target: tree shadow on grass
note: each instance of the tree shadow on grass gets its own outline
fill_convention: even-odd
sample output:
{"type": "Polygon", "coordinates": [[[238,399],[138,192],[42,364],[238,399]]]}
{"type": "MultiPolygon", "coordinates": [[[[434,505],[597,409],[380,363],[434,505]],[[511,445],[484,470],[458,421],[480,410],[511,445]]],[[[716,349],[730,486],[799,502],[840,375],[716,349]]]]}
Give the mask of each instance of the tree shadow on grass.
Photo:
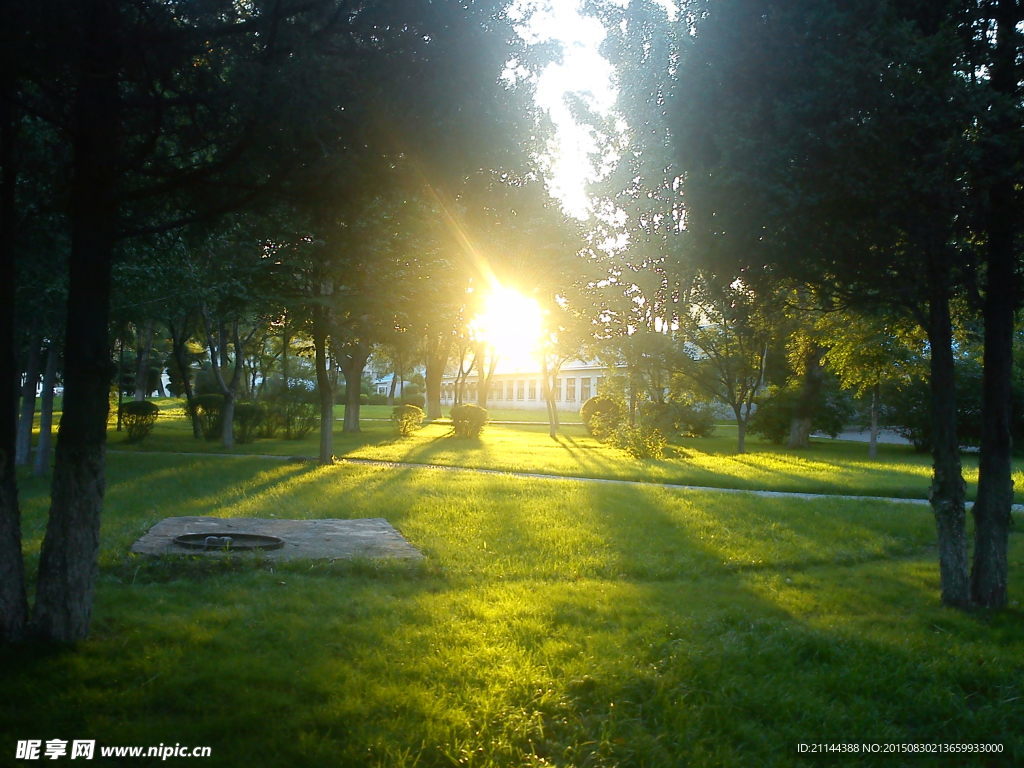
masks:
{"type": "MultiPolygon", "coordinates": [[[[812,518],[789,521],[811,540],[792,538],[790,552],[768,553],[757,572],[730,567],[738,552],[753,560],[766,527],[785,507],[696,494],[678,497],[660,489],[463,475],[417,488],[416,471],[334,467],[304,479],[303,497],[366,492],[365,507],[406,500],[405,522],[433,533],[458,578],[380,579],[371,574],[335,579],[300,572],[227,572],[146,585],[103,582],[95,634],[74,654],[0,656],[6,694],[0,717],[10,739],[87,737],[104,744],[207,744],[236,764],[442,766],[469,754],[477,764],[678,765],[800,765],[796,743],[821,741],[919,743],[955,740],[1002,743],[1007,750],[990,764],[1006,764],[1022,757],[1021,652],[997,650],[1020,641],[1020,613],[988,620],[935,608],[936,578],[916,567],[884,562],[840,569],[807,567],[787,583],[787,569],[812,557],[835,532],[823,532],[816,548],[812,518]]],[[[892,755],[861,756],[859,765],[892,765],[892,755]]]]}
{"type": "MultiPolygon", "coordinates": [[[[607,476],[614,471],[615,464],[607,458],[599,458],[600,454],[594,451],[593,447],[584,445],[571,436],[557,434],[553,439],[567,451],[580,468],[581,473],[597,476],[607,476]]],[[[628,459],[623,453],[623,460],[628,459]]]]}

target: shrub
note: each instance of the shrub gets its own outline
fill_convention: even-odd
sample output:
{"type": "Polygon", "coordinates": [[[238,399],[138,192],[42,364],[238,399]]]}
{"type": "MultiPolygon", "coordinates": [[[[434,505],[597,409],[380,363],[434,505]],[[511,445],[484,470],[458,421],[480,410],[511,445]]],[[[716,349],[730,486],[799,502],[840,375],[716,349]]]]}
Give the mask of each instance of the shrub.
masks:
{"type": "Polygon", "coordinates": [[[289,391],[287,396],[282,396],[269,403],[268,407],[276,413],[272,418],[278,421],[286,439],[299,439],[303,437],[319,425],[320,410],[317,393],[303,390],[289,391]]]}
{"type": "Polygon", "coordinates": [[[615,446],[629,453],[637,459],[660,459],[664,457],[666,442],[665,436],[659,429],[644,425],[636,427],[622,422],[612,433],[610,442],[615,446]]]}
{"type": "Polygon", "coordinates": [[[368,396],[368,405],[386,405],[388,401],[387,395],[374,393],[368,396]]]}
{"type": "MultiPolygon", "coordinates": [[[[108,392],[108,407],[107,420],[108,426],[111,422],[115,421],[118,413],[118,391],[115,384],[112,384],[108,392]]],[[[56,404],[55,402],[54,410],[56,410],[56,404]]]]}
{"type": "Polygon", "coordinates": [[[206,395],[221,394],[220,384],[212,370],[208,369],[201,369],[195,372],[195,376],[193,384],[193,391],[195,395],[206,395]]]}
{"type": "Polygon", "coordinates": [[[707,403],[700,403],[684,400],[665,403],[648,402],[643,404],[640,411],[640,421],[642,425],[656,429],[666,436],[682,435],[688,437],[707,437],[713,433],[715,416],[713,407],[707,403]]]}
{"type": "Polygon", "coordinates": [[[140,442],[151,432],[157,420],[159,412],[159,407],[150,401],[131,401],[123,404],[120,408],[122,424],[126,430],[128,442],[140,442]]]}
{"type": "Polygon", "coordinates": [[[408,436],[421,427],[425,414],[423,410],[415,405],[409,404],[403,404],[394,407],[392,413],[392,420],[395,424],[398,432],[400,436],[404,437],[408,436]]]}
{"type": "Polygon", "coordinates": [[[474,404],[461,404],[451,408],[451,416],[454,434],[458,437],[473,438],[478,437],[488,419],[488,411],[474,404]]]}
{"type": "Polygon", "coordinates": [[[234,411],[235,440],[240,443],[248,443],[253,441],[257,435],[257,430],[264,417],[264,409],[256,403],[236,403],[234,411]]]}
{"type": "Polygon", "coordinates": [[[408,395],[402,398],[402,404],[413,405],[421,409],[425,409],[425,397],[419,393],[414,395],[408,395]]]}
{"type": "MultiPolygon", "coordinates": [[[[767,396],[759,400],[757,410],[752,414],[749,424],[749,432],[763,436],[775,444],[783,444],[789,437],[792,421],[801,393],[798,385],[792,385],[784,389],[774,388],[769,389],[767,396]]],[[[842,392],[832,390],[823,392],[812,416],[812,430],[836,436],[854,416],[848,397],[842,392]]]]}
{"type": "Polygon", "coordinates": [[[582,404],[580,411],[581,420],[589,433],[599,439],[604,439],[624,421],[626,410],[623,403],[617,398],[604,394],[599,394],[590,398],[582,404]]]}
{"type": "Polygon", "coordinates": [[[194,396],[191,407],[198,419],[204,438],[209,441],[215,440],[220,437],[222,429],[222,414],[224,402],[224,395],[211,393],[194,396]]]}
{"type": "Polygon", "coordinates": [[[284,428],[284,414],[283,409],[275,402],[264,401],[258,404],[261,414],[261,418],[256,426],[255,431],[256,437],[262,439],[272,439],[278,436],[279,432],[284,428]]]}
{"type": "Polygon", "coordinates": [[[359,394],[359,405],[368,405],[370,396],[366,394],[359,394]]]}
{"type": "Polygon", "coordinates": [[[715,410],[713,405],[709,403],[675,403],[676,407],[681,409],[680,421],[682,434],[687,437],[710,437],[715,431],[715,410]]]}

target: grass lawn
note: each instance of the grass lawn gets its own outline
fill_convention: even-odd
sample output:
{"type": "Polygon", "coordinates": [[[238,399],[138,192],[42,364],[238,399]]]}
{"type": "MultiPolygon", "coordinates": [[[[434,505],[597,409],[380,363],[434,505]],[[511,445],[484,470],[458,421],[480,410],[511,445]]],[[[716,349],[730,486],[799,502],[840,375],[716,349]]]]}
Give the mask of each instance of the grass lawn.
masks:
{"type": "MultiPolygon", "coordinates": [[[[865,443],[814,439],[811,450],[789,451],[755,437],[748,437],[748,454],[735,453],[735,426],[719,426],[712,437],[681,440],[662,461],[641,461],[589,437],[580,425],[565,425],[555,441],[547,435],[547,425],[490,424],[478,442],[451,438],[448,424],[429,424],[410,438],[398,439],[389,421],[363,421],[361,434],[350,435],[335,431],[335,454],[340,457],[386,460],[588,477],[649,481],[726,488],[916,498],[927,498],[931,472],[931,457],[913,452],[909,446],[880,445],[878,460],[869,460],[865,443]]],[[[178,400],[165,405],[154,433],[139,446],[128,445],[123,433],[110,432],[111,449],[193,452],[221,452],[219,443],[194,440],[178,400]]],[[[291,455],[316,455],[318,435],[314,432],[300,441],[260,440],[235,447],[235,453],[291,455]]],[[[963,456],[969,498],[973,498],[977,480],[977,455],[963,456]]],[[[1015,482],[1018,502],[1024,502],[1024,462],[1015,461],[1015,482]]],[[[366,410],[388,409],[384,406],[368,406],[366,410]]]]}
{"type": "MultiPolygon", "coordinates": [[[[1018,605],[998,615],[961,613],[938,606],[933,524],[927,508],[878,502],[783,500],[665,489],[350,465],[326,467],[254,457],[181,457],[140,453],[111,454],[93,635],[75,653],[34,651],[0,657],[4,690],[0,721],[5,751],[18,739],[95,739],[101,745],[181,744],[213,747],[210,765],[289,766],[603,766],[1010,765],[1024,761],[1024,618],[1018,605]],[[415,565],[293,563],[269,569],[254,561],[153,560],[127,554],[130,542],[163,516],[386,517],[428,556],[415,565]],[[999,743],[1002,755],[800,757],[800,743],[999,743]]],[[[25,548],[33,571],[45,522],[46,483],[22,476],[25,548]]],[[[1024,589],[1024,542],[1017,531],[1011,535],[1011,593],[1017,599],[1024,589]]]]}
{"type": "MultiPolygon", "coordinates": [[[[536,409],[528,409],[488,408],[489,418],[493,421],[514,421],[540,423],[547,424],[547,413],[544,408],[536,409]]],[[[389,420],[392,410],[391,406],[365,405],[360,407],[360,419],[382,419],[389,420]]],[[[564,424],[581,423],[578,409],[571,411],[559,411],[559,421],[564,424]]],[[[342,418],[344,414],[344,406],[336,406],[336,418],[342,418]]],[[[446,417],[450,407],[444,406],[443,412],[446,417]]]]}

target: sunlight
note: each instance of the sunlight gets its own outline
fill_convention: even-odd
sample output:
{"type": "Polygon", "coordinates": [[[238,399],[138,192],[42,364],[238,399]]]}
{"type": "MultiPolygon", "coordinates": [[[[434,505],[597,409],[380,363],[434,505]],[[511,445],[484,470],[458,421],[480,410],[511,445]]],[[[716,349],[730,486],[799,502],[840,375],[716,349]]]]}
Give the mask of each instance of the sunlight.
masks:
{"type": "Polygon", "coordinates": [[[536,301],[513,289],[498,286],[484,300],[483,311],[470,323],[474,337],[491,345],[500,357],[500,370],[532,370],[537,368],[536,356],[537,348],[543,329],[543,312],[536,301]]]}

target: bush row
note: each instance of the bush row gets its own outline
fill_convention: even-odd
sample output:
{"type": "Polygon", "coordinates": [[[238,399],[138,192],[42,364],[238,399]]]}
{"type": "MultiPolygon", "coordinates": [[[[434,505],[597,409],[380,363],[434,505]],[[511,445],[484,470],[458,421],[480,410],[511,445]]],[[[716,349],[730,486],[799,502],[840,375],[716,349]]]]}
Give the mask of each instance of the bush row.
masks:
{"type": "Polygon", "coordinates": [[[638,425],[629,424],[625,403],[620,399],[604,393],[587,400],[581,407],[580,416],[589,433],[598,439],[616,446],[639,458],[663,458],[668,437],[675,436],[700,437],[709,436],[714,431],[714,411],[710,405],[692,402],[675,401],[664,403],[646,402],[641,405],[638,425]]]}
{"type": "MultiPolygon", "coordinates": [[[[239,402],[235,404],[233,421],[236,442],[246,443],[258,438],[271,439],[281,436],[287,439],[300,439],[319,425],[319,405],[310,401],[307,396],[296,395],[253,403],[239,402]]],[[[193,398],[192,409],[199,422],[204,438],[211,441],[219,439],[222,433],[224,396],[219,394],[204,394],[193,398]]]]}

